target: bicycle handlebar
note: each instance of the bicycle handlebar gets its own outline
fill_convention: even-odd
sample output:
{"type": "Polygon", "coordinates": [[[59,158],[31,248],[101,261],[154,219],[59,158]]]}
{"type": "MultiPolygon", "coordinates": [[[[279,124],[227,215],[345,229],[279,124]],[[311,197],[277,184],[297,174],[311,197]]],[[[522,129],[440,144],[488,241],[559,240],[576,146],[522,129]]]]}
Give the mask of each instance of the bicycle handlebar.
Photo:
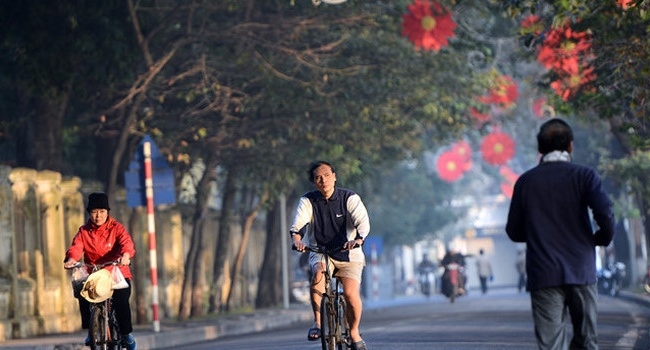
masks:
{"type": "MultiPolygon", "coordinates": [[[[322,254],[329,255],[332,253],[339,251],[349,250],[351,249],[345,249],[341,246],[331,249],[327,249],[326,247],[322,246],[305,246],[305,250],[308,251],[322,254]]],[[[292,243],[292,250],[297,251],[297,248],[292,243]]],[[[357,244],[352,249],[357,248],[362,246],[358,244],[357,244]]]]}
{"type": "Polygon", "coordinates": [[[87,264],[83,262],[80,262],[80,261],[69,267],[64,267],[64,269],[71,269],[84,266],[87,267],[91,267],[94,269],[93,270],[102,268],[109,265],[117,265],[119,262],[119,260],[116,260],[112,261],[106,262],[102,264],[87,264]]]}

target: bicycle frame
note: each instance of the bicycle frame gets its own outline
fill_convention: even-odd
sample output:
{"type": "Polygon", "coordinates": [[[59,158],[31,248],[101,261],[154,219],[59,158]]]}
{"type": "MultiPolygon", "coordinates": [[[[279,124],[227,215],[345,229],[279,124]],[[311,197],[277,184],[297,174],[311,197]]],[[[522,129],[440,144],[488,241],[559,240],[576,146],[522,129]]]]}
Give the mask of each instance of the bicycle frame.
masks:
{"type": "Polygon", "coordinates": [[[324,248],[312,247],[306,247],[309,251],[325,255],[325,290],[322,296],[320,308],[320,318],[321,332],[320,336],[323,350],[342,350],[351,348],[350,327],[347,320],[347,304],[343,295],[342,285],[339,279],[333,277],[334,271],[331,266],[328,252],[324,248]]]}
{"type": "MultiPolygon", "coordinates": [[[[121,350],[122,346],[121,341],[122,341],[118,323],[112,305],[112,297],[98,303],[94,303],[89,301],[91,309],[89,333],[90,342],[89,347],[94,350],[121,350]]],[[[117,261],[112,261],[103,264],[95,265],[91,265],[80,262],[69,268],[72,269],[78,267],[92,267],[92,271],[95,272],[109,265],[114,265],[114,268],[117,268],[117,261]]]]}
{"type": "Polygon", "coordinates": [[[112,306],[112,297],[99,303],[91,303],[91,315],[90,338],[90,348],[96,350],[122,350],[121,337],[118,324],[112,306]]]}

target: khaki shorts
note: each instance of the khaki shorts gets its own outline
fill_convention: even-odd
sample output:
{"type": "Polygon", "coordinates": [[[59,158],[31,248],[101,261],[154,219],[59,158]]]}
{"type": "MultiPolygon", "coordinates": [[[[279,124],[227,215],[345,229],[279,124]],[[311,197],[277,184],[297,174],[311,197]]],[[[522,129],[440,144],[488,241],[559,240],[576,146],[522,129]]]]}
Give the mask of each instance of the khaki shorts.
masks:
{"type": "MultiPolygon", "coordinates": [[[[330,270],[330,272],[333,267],[335,272],[334,277],[341,277],[352,278],[361,283],[362,279],[362,272],[365,264],[362,262],[357,262],[339,261],[328,257],[330,270]]],[[[310,253],[309,262],[312,271],[315,271],[316,267],[319,263],[325,264],[324,255],[317,253],[310,253]]]]}

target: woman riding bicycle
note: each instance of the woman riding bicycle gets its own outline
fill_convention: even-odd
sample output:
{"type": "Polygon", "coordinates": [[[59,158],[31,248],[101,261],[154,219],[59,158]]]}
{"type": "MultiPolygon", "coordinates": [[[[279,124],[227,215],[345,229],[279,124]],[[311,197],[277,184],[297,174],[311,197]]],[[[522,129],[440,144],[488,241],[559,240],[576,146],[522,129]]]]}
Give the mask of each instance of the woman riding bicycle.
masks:
{"type": "MultiPolygon", "coordinates": [[[[359,327],[362,310],[360,287],[362,271],[365,264],[365,257],[361,248],[354,248],[361,246],[370,230],[368,213],[359,195],[349,190],[335,187],[336,174],[332,166],[326,162],[320,161],[312,164],[308,172],[309,179],[318,190],[307,193],[300,198],[293,223],[290,228],[293,244],[298,251],[305,252],[305,245],[319,245],[329,249],[343,247],[342,251],[332,254],[329,258],[337,272],[336,276],[340,279],[343,285],[343,293],[348,306],[348,319],[353,350],[367,350],[366,345],[359,332],[359,327]],[[309,229],[306,235],[300,231],[308,224],[309,229]]],[[[310,265],[312,269],[311,294],[311,301],[315,319],[314,324],[308,333],[308,340],[318,340],[320,335],[320,305],[325,286],[323,275],[325,258],[322,254],[310,253],[310,265]]]]}
{"type": "MultiPolygon", "coordinates": [[[[119,268],[128,284],[128,288],[114,290],[112,298],[115,314],[121,330],[123,346],[128,350],[136,350],[135,340],[131,334],[132,330],[131,311],[129,300],[131,292],[131,282],[132,274],[129,266],[131,258],[135,255],[134,244],[130,235],[122,224],[109,215],[110,208],[107,195],[103,193],[91,193],[88,198],[87,211],[89,215],[89,219],[86,224],[80,227],[65,255],[64,268],[71,268],[83,258],[86,265],[98,265],[113,261],[119,261],[118,266],[108,266],[106,269],[119,268]]],[[[83,329],[89,329],[90,324],[90,304],[85,298],[78,298],[83,329]]],[[[90,343],[90,338],[86,338],[86,345],[90,343]]]]}

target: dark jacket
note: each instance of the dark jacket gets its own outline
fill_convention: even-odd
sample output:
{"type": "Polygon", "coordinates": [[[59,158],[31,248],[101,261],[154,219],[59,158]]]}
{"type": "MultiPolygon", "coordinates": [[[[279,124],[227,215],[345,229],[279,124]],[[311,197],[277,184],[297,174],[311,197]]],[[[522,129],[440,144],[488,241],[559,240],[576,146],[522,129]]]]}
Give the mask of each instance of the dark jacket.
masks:
{"type": "Polygon", "coordinates": [[[532,290],[563,285],[586,285],[596,283],[595,246],[607,246],[612,240],[614,232],[614,218],[611,208],[612,204],[604,191],[600,177],[592,168],[564,161],[542,163],[525,173],[516,181],[505,230],[512,241],[527,243],[526,270],[528,276],[527,289],[532,290]],[[589,215],[589,208],[598,227],[595,232],[589,215]]]}

